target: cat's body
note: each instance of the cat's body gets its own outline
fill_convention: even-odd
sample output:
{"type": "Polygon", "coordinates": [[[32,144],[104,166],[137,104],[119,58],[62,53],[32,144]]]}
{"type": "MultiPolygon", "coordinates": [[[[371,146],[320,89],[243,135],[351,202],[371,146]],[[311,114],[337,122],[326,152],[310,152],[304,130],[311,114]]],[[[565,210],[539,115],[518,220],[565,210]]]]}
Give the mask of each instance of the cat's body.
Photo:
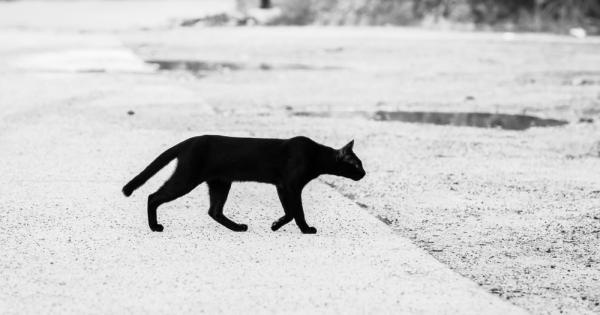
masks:
{"type": "Polygon", "coordinates": [[[361,162],[352,151],[353,142],[338,150],[317,143],[307,137],[298,137],[287,139],[240,138],[208,135],[188,139],[165,151],[138,175],[123,187],[123,193],[128,196],[173,159],[178,158],[177,166],[173,174],[160,189],[148,197],[148,217],[150,228],[154,231],[162,231],[164,227],[156,222],[156,209],[162,204],[176,199],[186,194],[204,181],[208,184],[210,199],[209,215],[221,224],[234,231],[247,231],[247,225],[234,223],[223,215],[223,209],[232,181],[252,181],[272,184],[276,186],[279,197],[286,214],[272,224],[273,232],[294,219],[303,233],[316,233],[316,229],[306,223],[302,206],[301,195],[302,190],[307,183],[322,174],[329,174],[342,176],[357,180],[361,179],[365,174],[361,162]]]}

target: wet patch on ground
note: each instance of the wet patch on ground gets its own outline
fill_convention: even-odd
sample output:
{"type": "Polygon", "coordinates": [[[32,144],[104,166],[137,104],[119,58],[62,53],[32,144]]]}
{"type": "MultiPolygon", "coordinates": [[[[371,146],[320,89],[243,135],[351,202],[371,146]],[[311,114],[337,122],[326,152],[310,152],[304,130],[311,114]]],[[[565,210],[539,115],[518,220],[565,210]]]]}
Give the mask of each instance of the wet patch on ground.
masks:
{"type": "Polygon", "coordinates": [[[175,60],[147,60],[146,62],[150,64],[156,65],[159,71],[184,71],[189,72],[195,75],[204,76],[208,73],[213,72],[218,72],[234,70],[239,70],[243,68],[242,64],[231,62],[213,62],[197,61],[175,60]]]}
{"type": "Polygon", "coordinates": [[[298,111],[292,113],[293,116],[310,117],[325,117],[348,118],[358,117],[370,119],[378,121],[396,121],[403,122],[431,124],[486,128],[495,128],[509,130],[524,130],[534,127],[551,127],[567,125],[569,121],[556,119],[547,119],[529,115],[470,112],[438,112],[416,111],[378,111],[374,112],[362,111],[342,111],[338,112],[320,111],[298,111]]]}
{"type": "Polygon", "coordinates": [[[377,111],[373,118],[382,121],[398,121],[416,123],[422,123],[442,125],[464,126],[486,128],[496,128],[510,130],[524,130],[533,127],[550,127],[566,125],[568,122],[564,120],[552,119],[546,119],[528,115],[519,115],[491,113],[465,112],[420,112],[398,111],[377,111]]]}
{"type": "Polygon", "coordinates": [[[246,70],[270,71],[283,70],[325,71],[330,70],[342,70],[345,68],[334,66],[319,66],[297,63],[268,63],[264,62],[256,63],[231,62],[227,61],[213,61],[191,60],[166,60],[152,59],[145,62],[157,66],[157,70],[162,71],[183,71],[188,72],[198,77],[204,77],[215,72],[222,72],[246,70]]]}
{"type": "Polygon", "coordinates": [[[541,72],[532,72],[524,74],[518,77],[516,81],[526,84],[546,84],[570,86],[600,85],[600,71],[543,71],[541,72]]]}

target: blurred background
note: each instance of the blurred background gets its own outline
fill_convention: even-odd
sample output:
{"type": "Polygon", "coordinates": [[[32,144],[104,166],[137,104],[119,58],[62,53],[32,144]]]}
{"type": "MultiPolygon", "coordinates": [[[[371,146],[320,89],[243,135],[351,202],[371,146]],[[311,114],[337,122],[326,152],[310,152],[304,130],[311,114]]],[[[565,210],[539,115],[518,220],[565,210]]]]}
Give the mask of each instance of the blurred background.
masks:
{"type": "MultiPolygon", "coordinates": [[[[573,28],[581,28],[592,34],[597,34],[599,30],[600,2],[593,0],[514,0],[504,1],[482,0],[362,0],[343,1],[329,0],[321,1],[265,0],[260,2],[260,7],[267,8],[274,6],[281,8],[281,15],[269,23],[281,25],[306,25],[310,24],[329,25],[393,25],[476,30],[540,31],[564,33],[573,28]]],[[[255,6],[257,1],[245,0],[237,0],[238,8],[244,9],[255,6]]]]}

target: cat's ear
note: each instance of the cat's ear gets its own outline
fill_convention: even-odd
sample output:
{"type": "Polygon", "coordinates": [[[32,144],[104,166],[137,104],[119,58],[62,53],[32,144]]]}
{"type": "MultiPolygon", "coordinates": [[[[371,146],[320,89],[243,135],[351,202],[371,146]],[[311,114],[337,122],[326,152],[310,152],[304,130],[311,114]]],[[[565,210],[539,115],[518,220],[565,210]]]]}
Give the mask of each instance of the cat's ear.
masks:
{"type": "Polygon", "coordinates": [[[351,140],[349,143],[344,146],[341,150],[343,152],[351,152],[353,148],[354,142],[354,140],[351,140]]]}
{"type": "Polygon", "coordinates": [[[354,140],[351,141],[343,147],[341,149],[337,150],[337,154],[336,158],[339,160],[344,159],[342,158],[350,152],[352,152],[353,144],[354,144],[354,140]]]}

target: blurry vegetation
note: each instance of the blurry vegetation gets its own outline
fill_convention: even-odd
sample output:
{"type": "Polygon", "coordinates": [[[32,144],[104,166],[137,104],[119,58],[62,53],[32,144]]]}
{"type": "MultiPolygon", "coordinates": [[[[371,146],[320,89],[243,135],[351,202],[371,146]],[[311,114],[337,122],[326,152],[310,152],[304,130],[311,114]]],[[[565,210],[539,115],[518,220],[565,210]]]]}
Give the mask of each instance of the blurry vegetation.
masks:
{"type": "MultiPolygon", "coordinates": [[[[600,33],[600,0],[435,0],[272,0],[271,3],[282,10],[282,15],[273,23],[291,25],[321,24],[330,25],[417,25],[462,28],[476,28],[521,31],[541,31],[564,32],[570,28],[581,27],[592,33],[600,33]]],[[[245,7],[251,4],[257,6],[262,2],[257,0],[238,0],[238,3],[245,7]]]]}

